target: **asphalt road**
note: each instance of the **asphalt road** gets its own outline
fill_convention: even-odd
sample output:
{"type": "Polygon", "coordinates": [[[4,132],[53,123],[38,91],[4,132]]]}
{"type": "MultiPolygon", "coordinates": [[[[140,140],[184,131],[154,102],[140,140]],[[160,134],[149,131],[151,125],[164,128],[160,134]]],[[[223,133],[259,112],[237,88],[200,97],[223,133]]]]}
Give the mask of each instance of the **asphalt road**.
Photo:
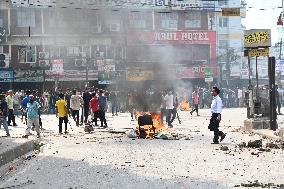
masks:
{"type": "MultiPolygon", "coordinates": [[[[11,172],[0,181],[0,189],[15,186],[19,188],[33,189],[50,188],[54,189],[81,188],[95,188],[102,189],[106,188],[117,189],[147,188],[156,189],[162,188],[185,189],[215,189],[246,188],[237,186],[257,180],[262,183],[284,184],[284,152],[280,149],[273,149],[269,152],[261,152],[257,149],[239,148],[237,144],[261,138],[259,136],[237,131],[245,118],[245,109],[223,109],[221,129],[227,133],[225,140],[220,145],[211,145],[213,134],[207,128],[210,117],[210,110],[200,110],[201,117],[190,116],[189,112],[180,112],[182,123],[174,122],[174,127],[178,133],[182,133],[190,137],[190,140],[158,140],[132,139],[121,133],[110,133],[98,128],[92,134],[87,134],[83,131],[83,127],[76,127],[72,120],[69,135],[57,135],[57,119],[51,115],[43,117],[45,130],[41,141],[45,144],[43,151],[36,156],[19,165],[11,165],[11,172]],[[221,146],[227,146],[229,150],[225,151],[220,150],[221,146]]],[[[108,121],[111,128],[118,130],[135,126],[137,122],[130,122],[130,114],[122,114],[113,117],[108,113],[108,121]]],[[[271,141],[263,139],[263,144],[271,141]]]]}

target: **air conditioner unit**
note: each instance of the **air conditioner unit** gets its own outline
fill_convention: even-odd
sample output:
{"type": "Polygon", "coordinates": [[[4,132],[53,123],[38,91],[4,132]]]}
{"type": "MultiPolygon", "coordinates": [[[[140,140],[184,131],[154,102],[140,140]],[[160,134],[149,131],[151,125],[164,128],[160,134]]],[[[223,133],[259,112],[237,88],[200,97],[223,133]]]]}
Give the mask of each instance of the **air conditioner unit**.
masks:
{"type": "Polygon", "coordinates": [[[96,58],[104,58],[104,52],[101,52],[97,51],[96,54],[96,58]]]}
{"type": "Polygon", "coordinates": [[[4,53],[0,53],[0,68],[8,68],[9,66],[9,55],[4,53]]]}
{"type": "Polygon", "coordinates": [[[114,23],[110,24],[110,31],[120,31],[120,24],[118,23],[114,23]]]}
{"type": "Polygon", "coordinates": [[[39,59],[45,60],[43,59],[49,59],[49,52],[39,52],[39,59]]]}
{"type": "Polygon", "coordinates": [[[42,67],[49,67],[50,65],[50,64],[49,60],[39,60],[39,66],[42,67]]]}
{"type": "Polygon", "coordinates": [[[91,33],[101,33],[101,25],[96,25],[98,26],[92,26],[91,29],[91,33]]]}
{"type": "Polygon", "coordinates": [[[84,66],[86,66],[86,61],[83,59],[75,59],[75,66],[79,67],[84,66]]]}

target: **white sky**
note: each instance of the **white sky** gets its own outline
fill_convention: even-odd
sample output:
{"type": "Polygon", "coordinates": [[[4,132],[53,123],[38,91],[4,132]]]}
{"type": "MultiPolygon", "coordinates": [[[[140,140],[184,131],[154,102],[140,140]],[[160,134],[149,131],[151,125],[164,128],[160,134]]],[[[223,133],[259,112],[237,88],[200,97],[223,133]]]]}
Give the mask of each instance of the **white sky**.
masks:
{"type": "Polygon", "coordinates": [[[280,37],[284,37],[284,32],[280,35],[279,36],[279,32],[284,30],[284,26],[281,27],[277,26],[277,21],[280,14],[283,9],[284,8],[277,8],[282,6],[282,0],[246,0],[247,5],[246,8],[247,9],[246,14],[246,18],[242,20],[243,25],[248,29],[271,29],[272,41],[272,45],[279,41],[280,37]],[[263,9],[265,10],[260,10],[263,9]]]}

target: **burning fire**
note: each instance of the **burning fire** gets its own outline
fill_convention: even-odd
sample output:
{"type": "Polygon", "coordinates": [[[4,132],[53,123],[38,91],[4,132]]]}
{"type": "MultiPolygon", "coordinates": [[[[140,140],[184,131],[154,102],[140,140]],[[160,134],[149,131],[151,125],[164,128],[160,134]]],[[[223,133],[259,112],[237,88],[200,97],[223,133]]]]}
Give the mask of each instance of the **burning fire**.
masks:
{"type": "MultiPolygon", "coordinates": [[[[151,125],[145,125],[140,127],[142,127],[146,134],[146,135],[145,139],[154,138],[154,134],[159,131],[166,127],[164,127],[163,123],[162,125],[161,114],[159,113],[142,112],[136,112],[136,117],[138,118],[140,116],[147,115],[151,115],[152,121],[153,122],[153,126],[151,125]]],[[[139,132],[137,133],[140,137],[139,129],[139,126],[137,126],[136,129],[139,132]]]]}
{"type": "Polygon", "coordinates": [[[179,106],[180,110],[183,111],[190,111],[190,106],[188,101],[185,100],[181,101],[181,102],[179,106]]]}

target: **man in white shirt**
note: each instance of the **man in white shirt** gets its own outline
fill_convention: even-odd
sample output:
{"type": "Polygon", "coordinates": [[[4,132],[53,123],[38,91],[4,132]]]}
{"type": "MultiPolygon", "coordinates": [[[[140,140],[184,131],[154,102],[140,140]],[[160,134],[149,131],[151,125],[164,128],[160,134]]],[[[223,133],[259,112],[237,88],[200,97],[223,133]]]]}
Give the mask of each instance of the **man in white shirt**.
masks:
{"type": "Polygon", "coordinates": [[[82,106],[83,102],[83,100],[80,94],[80,92],[77,92],[74,90],[70,100],[70,108],[72,109],[72,113],[73,117],[74,118],[76,122],[76,126],[79,126],[79,112],[82,106]]]}
{"type": "Polygon", "coordinates": [[[212,115],[210,121],[210,123],[208,127],[211,130],[209,131],[214,131],[214,136],[212,145],[213,144],[219,144],[219,136],[221,137],[220,142],[226,137],[226,133],[225,135],[222,131],[219,131],[219,124],[221,120],[221,116],[222,108],[223,104],[221,99],[219,96],[220,91],[217,87],[213,87],[211,91],[211,94],[213,97],[211,105],[211,111],[212,115]]]}
{"type": "Polygon", "coordinates": [[[166,103],[166,107],[167,115],[166,122],[168,123],[168,127],[171,128],[173,127],[172,123],[176,116],[176,114],[174,108],[174,97],[172,93],[172,91],[168,91],[167,95],[164,98],[164,99],[166,103]]]}

